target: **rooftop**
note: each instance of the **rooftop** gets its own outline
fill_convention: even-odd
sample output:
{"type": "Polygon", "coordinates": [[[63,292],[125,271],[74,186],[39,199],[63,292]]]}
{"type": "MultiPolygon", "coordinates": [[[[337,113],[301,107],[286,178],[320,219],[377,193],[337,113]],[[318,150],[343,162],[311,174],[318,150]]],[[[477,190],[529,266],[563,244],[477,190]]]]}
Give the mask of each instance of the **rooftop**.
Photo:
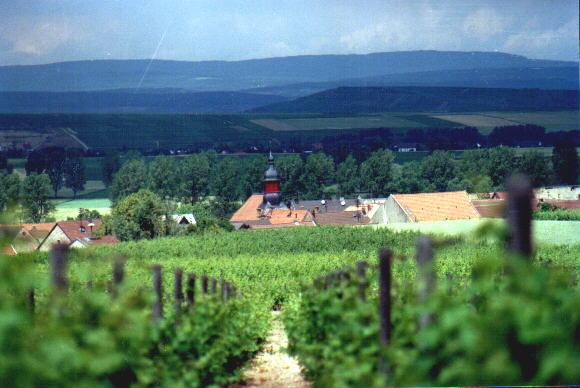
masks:
{"type": "Polygon", "coordinates": [[[427,193],[413,194],[393,194],[392,197],[401,207],[411,221],[416,222],[435,221],[468,219],[476,219],[481,217],[469,199],[468,194],[464,191],[456,192],[427,193]]]}

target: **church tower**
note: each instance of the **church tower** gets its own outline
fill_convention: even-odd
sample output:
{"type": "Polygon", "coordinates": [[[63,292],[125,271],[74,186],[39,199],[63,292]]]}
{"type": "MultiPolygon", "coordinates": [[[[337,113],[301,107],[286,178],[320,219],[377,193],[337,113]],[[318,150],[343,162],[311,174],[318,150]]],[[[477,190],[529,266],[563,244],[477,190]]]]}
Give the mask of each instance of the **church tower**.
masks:
{"type": "Polygon", "coordinates": [[[264,206],[268,204],[273,207],[279,207],[282,201],[282,196],[281,192],[280,179],[276,170],[274,166],[274,159],[272,153],[270,152],[268,160],[269,165],[264,175],[264,189],[263,204],[264,206]]]}

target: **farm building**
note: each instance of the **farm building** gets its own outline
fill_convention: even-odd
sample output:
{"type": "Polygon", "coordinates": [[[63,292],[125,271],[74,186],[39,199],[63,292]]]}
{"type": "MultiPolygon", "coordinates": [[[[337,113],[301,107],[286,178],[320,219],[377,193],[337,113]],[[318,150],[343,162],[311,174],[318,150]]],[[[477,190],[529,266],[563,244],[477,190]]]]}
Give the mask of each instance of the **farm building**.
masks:
{"type": "Polygon", "coordinates": [[[38,248],[41,251],[49,251],[54,244],[65,244],[72,248],[83,248],[90,245],[105,244],[114,244],[118,242],[117,238],[111,235],[107,235],[100,237],[93,235],[103,223],[99,220],[95,220],[91,222],[83,221],[64,221],[56,223],[44,240],[40,244],[38,248]]]}
{"type": "Polygon", "coordinates": [[[580,186],[556,186],[554,187],[544,187],[534,190],[535,197],[539,200],[580,200],[580,186]]]}
{"type": "Polygon", "coordinates": [[[455,220],[477,219],[481,216],[471,202],[465,190],[457,192],[426,193],[414,194],[392,194],[385,202],[385,218],[386,223],[397,223],[420,222],[455,220]]]}

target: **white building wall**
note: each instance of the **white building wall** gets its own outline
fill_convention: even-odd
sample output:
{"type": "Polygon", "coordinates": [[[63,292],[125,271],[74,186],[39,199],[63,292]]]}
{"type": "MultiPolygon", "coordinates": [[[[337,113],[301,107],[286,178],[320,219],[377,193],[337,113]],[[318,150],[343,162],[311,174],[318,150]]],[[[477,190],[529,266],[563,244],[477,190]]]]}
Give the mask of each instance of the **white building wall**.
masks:
{"type": "Polygon", "coordinates": [[[58,225],[52,230],[52,231],[46,238],[39,247],[39,251],[49,251],[54,244],[62,243],[66,244],[70,244],[71,242],[70,240],[58,225]]]}
{"type": "Polygon", "coordinates": [[[550,199],[559,200],[580,200],[580,186],[559,186],[557,187],[545,187],[535,190],[535,197],[539,200],[541,199],[546,200],[550,199]]]}
{"type": "Polygon", "coordinates": [[[386,223],[404,223],[411,222],[408,217],[398,204],[394,199],[393,196],[389,196],[385,203],[386,223]]]}

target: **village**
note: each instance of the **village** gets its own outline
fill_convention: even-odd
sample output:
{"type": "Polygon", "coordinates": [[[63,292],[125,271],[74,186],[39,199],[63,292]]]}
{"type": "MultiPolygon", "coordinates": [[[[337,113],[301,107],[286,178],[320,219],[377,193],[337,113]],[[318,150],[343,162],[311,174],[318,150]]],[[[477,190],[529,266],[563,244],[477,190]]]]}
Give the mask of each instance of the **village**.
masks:
{"type": "MultiPolygon", "coordinates": [[[[392,194],[385,198],[344,198],[309,200],[285,199],[281,189],[281,179],[274,165],[274,156],[270,153],[263,177],[263,191],[249,196],[228,220],[235,230],[335,225],[356,226],[384,226],[411,223],[434,223],[448,221],[476,220],[504,217],[507,192],[492,192],[469,194],[465,191],[420,193],[414,194],[392,194]]],[[[114,235],[105,232],[101,219],[81,218],[77,220],[39,223],[9,224],[0,225],[0,229],[9,242],[3,249],[5,254],[12,255],[35,251],[49,251],[54,244],[65,244],[72,248],[78,248],[118,243],[119,239],[114,235]]],[[[541,187],[534,191],[533,209],[537,209],[541,206],[580,211],[580,186],[541,187]]],[[[178,230],[196,226],[196,215],[192,213],[181,214],[161,215],[160,222],[173,224],[178,230]]],[[[442,229],[450,224],[441,224],[442,229]]]]}

